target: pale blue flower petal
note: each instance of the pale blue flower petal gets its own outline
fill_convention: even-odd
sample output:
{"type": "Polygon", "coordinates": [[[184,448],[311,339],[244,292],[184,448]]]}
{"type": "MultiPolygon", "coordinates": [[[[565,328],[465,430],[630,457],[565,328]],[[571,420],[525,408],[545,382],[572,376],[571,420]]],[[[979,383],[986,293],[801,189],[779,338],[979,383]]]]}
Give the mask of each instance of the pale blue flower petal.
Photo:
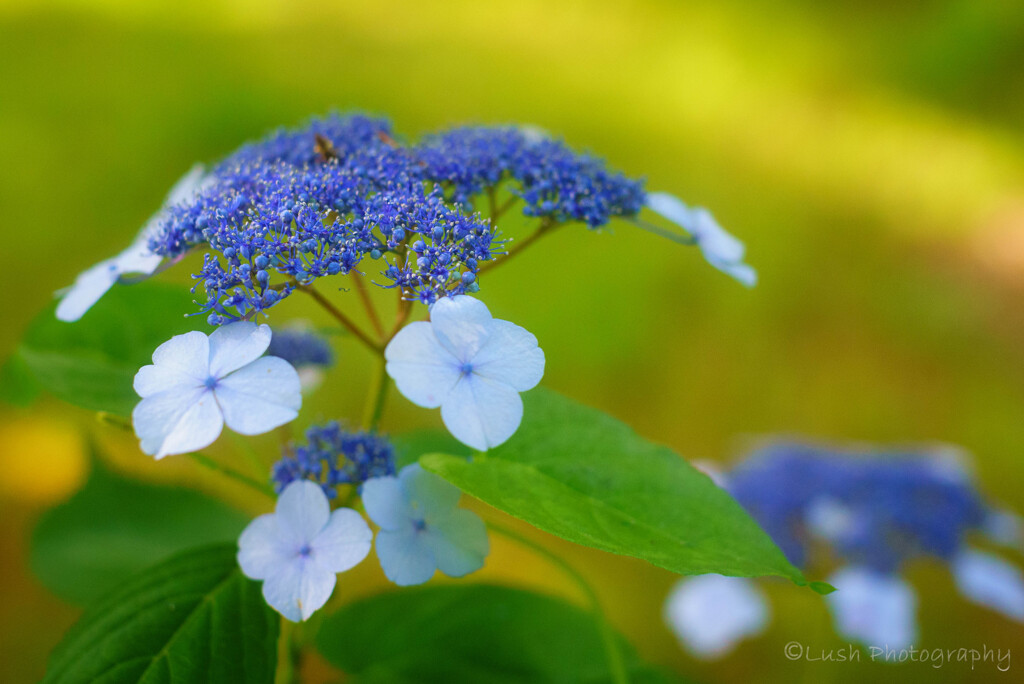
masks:
{"type": "Polygon", "coordinates": [[[303,557],[297,556],[264,581],[263,586],[263,594],[266,602],[292,622],[306,620],[328,600],[336,584],[336,574],[325,569],[303,557]]]}
{"type": "Polygon", "coordinates": [[[410,523],[401,530],[386,530],[378,532],[375,541],[375,548],[383,570],[388,579],[398,585],[403,586],[421,584],[430,580],[436,569],[433,553],[424,535],[418,533],[410,523]]]}
{"type": "Polygon", "coordinates": [[[383,530],[400,530],[408,525],[413,515],[413,510],[409,502],[407,494],[396,476],[369,478],[363,485],[361,497],[367,513],[371,520],[383,530]]]}
{"type": "Polygon", "coordinates": [[[192,331],[174,337],[160,345],[154,352],[152,358],[154,364],[178,371],[195,378],[202,383],[209,377],[209,342],[206,335],[198,331],[192,331]]]}
{"type": "Polygon", "coordinates": [[[244,530],[238,540],[239,549],[237,557],[242,572],[251,579],[264,580],[276,572],[295,557],[294,545],[285,538],[274,514],[265,514],[254,519],[244,530]]]}
{"type": "Polygon", "coordinates": [[[343,572],[357,565],[369,554],[372,544],[373,534],[363,517],[357,511],[347,508],[339,508],[332,513],[327,524],[312,541],[310,559],[325,570],[335,573],[343,572]]]}
{"type": "Polygon", "coordinates": [[[762,633],[769,621],[769,607],[763,595],[749,579],[709,574],[682,579],[676,584],[665,603],[665,620],[684,648],[699,658],[711,659],[721,657],[733,649],[742,639],[762,633]]]}
{"type": "Polygon", "coordinates": [[[228,374],[256,360],[266,351],[270,344],[272,334],[269,325],[260,325],[247,321],[239,321],[218,327],[209,337],[209,374],[215,378],[223,378],[228,374]]]}
{"type": "Polygon", "coordinates": [[[401,329],[388,345],[385,351],[387,373],[395,382],[400,393],[415,404],[425,408],[437,408],[461,377],[461,362],[441,345],[428,322],[414,322],[401,329]]]}
{"type": "Polygon", "coordinates": [[[164,258],[152,253],[148,247],[148,240],[143,239],[134,243],[114,258],[117,269],[121,276],[139,274],[147,276],[153,274],[157,269],[164,258]]]}
{"type": "Polygon", "coordinates": [[[296,552],[304,546],[311,543],[328,523],[330,516],[330,506],[326,495],[320,486],[308,480],[297,480],[287,486],[278,498],[275,513],[283,537],[291,541],[296,552]]]}
{"type": "Polygon", "coordinates": [[[113,285],[117,280],[120,274],[114,259],[110,259],[99,263],[83,272],[77,277],[75,283],[64,291],[56,310],[56,316],[60,321],[71,322],[79,320],[113,285]]]}
{"type": "Polygon", "coordinates": [[[466,295],[441,298],[430,307],[430,321],[434,333],[441,344],[461,362],[471,361],[488,337],[492,316],[483,302],[466,295]]]}
{"type": "Polygon", "coordinates": [[[298,374],[292,366],[282,359],[274,357],[264,357],[230,374],[218,382],[214,392],[223,411],[225,421],[232,430],[245,435],[261,434],[294,420],[297,416],[302,403],[301,386],[298,374]]]}
{"type": "Polygon", "coordinates": [[[200,388],[204,386],[199,380],[176,369],[165,366],[147,365],[139,369],[134,378],[133,385],[134,390],[139,396],[144,398],[167,390],[176,389],[187,391],[200,388]]]}
{"type": "Polygon", "coordinates": [[[836,631],[845,638],[862,642],[866,645],[899,649],[907,648],[914,643],[917,635],[916,612],[916,595],[911,586],[901,578],[858,567],[849,567],[839,570],[828,581],[838,590],[825,597],[834,618],[836,631]]]}
{"type": "Polygon", "coordinates": [[[132,419],[136,434],[140,438],[142,451],[159,459],[168,455],[185,453],[203,448],[214,442],[222,430],[223,419],[213,393],[202,387],[189,391],[171,389],[143,399],[133,410],[132,419]]]}
{"type": "Polygon", "coordinates": [[[960,553],[953,559],[952,570],[958,588],[963,595],[973,602],[996,611],[1018,622],[1024,622],[1024,575],[1019,568],[994,554],[973,550],[968,550],[960,553]]]}
{"type": "Polygon", "coordinates": [[[692,228],[694,220],[692,216],[692,210],[683,202],[671,194],[662,192],[647,193],[646,200],[646,206],[668,220],[692,234],[692,228]]]}
{"type": "Polygon", "coordinates": [[[453,436],[465,444],[480,451],[500,445],[513,435],[521,422],[523,414],[523,404],[518,392],[509,385],[471,374],[463,377],[445,399],[441,407],[442,420],[453,436]]]}
{"type": "Polygon", "coordinates": [[[689,228],[690,232],[697,238],[698,244],[708,261],[713,263],[718,262],[735,264],[743,260],[746,248],[742,242],[724,230],[706,209],[698,207],[693,210],[690,215],[692,222],[689,228]]]}
{"type": "Polygon", "coordinates": [[[728,275],[747,287],[754,287],[757,282],[757,274],[755,269],[748,265],[743,263],[725,263],[708,259],[709,263],[719,270],[728,275]]]}
{"type": "Polygon", "coordinates": [[[536,386],[543,376],[545,364],[544,353],[539,347],[535,336],[523,328],[510,322],[502,320],[493,320],[488,331],[488,337],[472,361],[473,372],[480,376],[506,384],[520,392],[529,390],[536,386]]]}
{"type": "Polygon", "coordinates": [[[484,522],[474,512],[464,509],[456,509],[443,519],[431,522],[425,533],[438,569],[445,574],[452,577],[462,577],[483,567],[485,558],[489,552],[489,542],[484,522]]]}
{"type": "Polygon", "coordinates": [[[413,516],[431,523],[435,520],[448,516],[455,508],[461,497],[461,491],[456,487],[439,476],[424,469],[416,462],[403,468],[397,477],[407,500],[411,502],[413,516]]]}

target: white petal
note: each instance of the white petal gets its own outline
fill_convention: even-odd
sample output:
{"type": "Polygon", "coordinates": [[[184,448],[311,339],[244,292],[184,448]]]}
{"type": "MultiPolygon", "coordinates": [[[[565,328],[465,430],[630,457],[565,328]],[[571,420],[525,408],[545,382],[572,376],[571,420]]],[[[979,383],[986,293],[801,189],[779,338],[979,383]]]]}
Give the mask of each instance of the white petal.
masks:
{"type": "Polygon", "coordinates": [[[382,569],[389,580],[401,586],[406,586],[425,583],[433,576],[436,566],[431,549],[425,538],[410,525],[399,531],[381,531],[376,535],[375,545],[382,569]]]}
{"type": "Polygon", "coordinates": [[[369,554],[372,544],[373,534],[363,517],[357,511],[347,508],[339,508],[332,513],[327,524],[311,543],[312,552],[311,558],[324,569],[336,573],[346,571],[359,563],[369,554]]]}
{"type": "Polygon", "coordinates": [[[695,219],[690,208],[683,202],[671,194],[662,192],[647,193],[646,200],[646,206],[689,233],[693,233],[695,219]]]}
{"type": "Polygon", "coordinates": [[[363,485],[361,495],[367,514],[375,524],[384,530],[396,530],[401,529],[408,525],[413,516],[413,512],[406,493],[398,478],[393,476],[370,478],[363,485]]]}
{"type": "Polygon", "coordinates": [[[247,321],[239,321],[218,327],[209,337],[209,372],[213,377],[221,378],[259,358],[268,349],[273,333],[268,325],[260,325],[247,321]]]}
{"type": "Polygon", "coordinates": [[[665,620],[684,647],[699,658],[718,658],[731,651],[739,641],[763,631],[769,621],[769,608],[763,596],[750,579],[708,574],[683,579],[675,585],[665,604],[665,620]]]}
{"type": "Polygon", "coordinates": [[[398,477],[401,486],[413,510],[413,516],[430,522],[450,515],[461,497],[461,491],[456,487],[439,476],[423,469],[417,462],[403,468],[398,477]]]}
{"type": "Polygon", "coordinates": [[[483,567],[484,561],[489,552],[489,543],[485,524],[474,512],[464,509],[457,509],[445,518],[429,525],[425,534],[432,549],[437,568],[446,575],[453,577],[462,577],[483,567]]]}
{"type": "Polygon", "coordinates": [[[113,259],[102,262],[81,273],[76,279],[75,283],[64,293],[56,309],[56,316],[59,320],[67,322],[77,321],[113,286],[120,274],[113,259]]]}
{"type": "Polygon", "coordinates": [[[473,448],[482,451],[501,444],[514,434],[522,420],[523,404],[518,392],[510,386],[473,374],[463,377],[442,404],[441,413],[444,424],[455,438],[473,448]]]}
{"type": "Polygon", "coordinates": [[[165,206],[172,206],[190,199],[212,182],[213,176],[205,176],[205,168],[203,164],[197,163],[173,185],[165,200],[165,206]]]}
{"type": "Polygon", "coordinates": [[[137,241],[114,258],[115,263],[120,275],[131,274],[139,274],[150,275],[154,273],[162,261],[162,257],[151,252],[148,247],[148,241],[137,241]]]}
{"type": "Polygon", "coordinates": [[[474,357],[488,336],[492,317],[484,303],[467,295],[441,298],[430,307],[430,323],[439,342],[460,361],[469,361],[474,357]]]}
{"type": "Polygon", "coordinates": [[[703,208],[697,208],[691,213],[694,220],[693,232],[704,255],[711,262],[737,263],[742,260],[745,252],[745,246],[741,241],[724,230],[707,210],[703,208]]]}
{"type": "Polygon", "coordinates": [[[1024,622],[1024,574],[1015,566],[993,554],[972,550],[961,552],[953,561],[952,568],[956,583],[962,594],[973,602],[999,612],[1008,617],[1019,622],[1024,622]]]}
{"type": "Polygon", "coordinates": [[[137,394],[142,397],[147,397],[167,390],[178,389],[185,392],[205,387],[199,380],[176,369],[165,366],[148,365],[140,368],[134,378],[133,387],[137,394]]]}
{"type": "Polygon", "coordinates": [[[900,649],[908,647],[914,642],[917,634],[916,615],[916,596],[913,589],[899,577],[882,574],[865,568],[849,567],[837,571],[828,581],[838,590],[827,596],[826,600],[833,614],[837,630],[844,638],[860,641],[867,645],[900,649]]]}
{"type": "Polygon", "coordinates": [[[282,359],[275,357],[263,357],[219,380],[214,392],[224,414],[225,421],[232,430],[247,435],[261,434],[295,419],[302,404],[301,385],[298,374],[292,366],[282,359]]]}
{"type": "Polygon", "coordinates": [[[714,260],[707,258],[708,262],[713,266],[722,272],[732,277],[742,284],[748,287],[752,287],[756,285],[757,281],[757,274],[755,269],[748,265],[743,263],[728,263],[714,260]]]}
{"type": "Polygon", "coordinates": [[[238,542],[239,549],[237,559],[243,574],[252,579],[263,580],[277,572],[294,559],[295,552],[292,544],[284,539],[277,521],[277,516],[273,514],[265,514],[254,519],[245,529],[240,536],[238,542]]]}
{"type": "Polygon", "coordinates": [[[415,404],[427,408],[437,408],[461,377],[461,362],[445,349],[436,338],[429,322],[415,322],[406,326],[394,337],[385,350],[386,370],[395,383],[400,393],[415,404]]]}
{"type": "Polygon", "coordinates": [[[133,410],[132,419],[136,434],[140,438],[142,451],[159,459],[167,455],[185,453],[206,447],[217,439],[223,427],[223,419],[213,394],[203,387],[192,391],[168,390],[145,398],[133,410]]]}
{"type": "Polygon", "coordinates": [[[296,551],[306,544],[310,544],[325,527],[330,519],[330,509],[327,497],[320,486],[308,480],[298,480],[289,484],[279,497],[276,505],[275,512],[282,536],[292,542],[296,551]]]}
{"type": "Polygon", "coordinates": [[[209,342],[207,336],[201,332],[193,331],[181,335],[177,335],[160,345],[154,352],[152,358],[154,364],[176,370],[204,382],[210,376],[209,367],[209,342]]]}
{"type": "Polygon", "coordinates": [[[508,321],[494,320],[490,327],[488,337],[472,361],[473,372],[481,376],[504,383],[521,392],[531,389],[537,385],[543,376],[545,364],[545,357],[535,336],[523,328],[508,321]]]}
{"type": "Polygon", "coordinates": [[[296,555],[294,560],[264,581],[263,594],[268,604],[277,610],[285,617],[294,622],[307,619],[329,599],[336,583],[336,574],[325,570],[315,563],[296,555]]]}

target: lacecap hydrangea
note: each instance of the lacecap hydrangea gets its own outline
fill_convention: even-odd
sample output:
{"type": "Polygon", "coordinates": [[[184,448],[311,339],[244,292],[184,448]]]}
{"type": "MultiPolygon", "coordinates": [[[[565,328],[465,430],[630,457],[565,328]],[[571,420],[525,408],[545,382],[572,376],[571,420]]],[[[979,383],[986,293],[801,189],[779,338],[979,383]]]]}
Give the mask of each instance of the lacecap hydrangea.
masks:
{"type": "MultiPolygon", "coordinates": [[[[830,583],[838,589],[826,598],[837,630],[844,637],[870,646],[907,648],[918,638],[917,594],[901,573],[910,564],[921,561],[945,563],[965,598],[1024,623],[1024,573],[1000,556],[974,547],[972,537],[987,538],[989,542],[1021,548],[1020,519],[982,499],[965,465],[965,457],[949,448],[922,450],[850,450],[783,441],[758,450],[726,472],[714,472],[715,479],[754,517],[793,563],[802,568],[831,568],[830,583]]],[[[714,658],[729,652],[741,639],[761,632],[767,624],[767,600],[749,578],[717,577],[713,582],[697,578],[680,580],[666,604],[666,619],[685,647],[699,657],[714,658]]]]}

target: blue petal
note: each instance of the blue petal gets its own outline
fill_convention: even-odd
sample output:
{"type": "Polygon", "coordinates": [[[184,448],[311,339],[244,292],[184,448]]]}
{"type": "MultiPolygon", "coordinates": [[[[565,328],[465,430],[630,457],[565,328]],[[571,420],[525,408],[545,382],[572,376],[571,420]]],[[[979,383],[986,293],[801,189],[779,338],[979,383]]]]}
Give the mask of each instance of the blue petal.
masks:
{"type": "Polygon", "coordinates": [[[769,618],[769,608],[763,595],[749,579],[709,574],[680,580],[674,587],[665,604],[665,619],[684,647],[694,655],[701,658],[718,658],[729,652],[744,638],[758,634],[766,628],[769,618]]]}
{"type": "Polygon", "coordinates": [[[436,569],[433,553],[424,535],[418,533],[411,524],[401,530],[395,531],[385,530],[377,533],[375,547],[383,570],[388,579],[401,586],[421,584],[430,580],[436,569]]]}
{"type": "Polygon", "coordinates": [[[454,437],[470,447],[482,451],[501,444],[514,434],[522,420],[523,404],[518,392],[509,385],[473,374],[462,378],[441,406],[442,421],[454,437]]]}
{"type": "Polygon", "coordinates": [[[276,573],[295,558],[294,546],[283,535],[275,514],[265,514],[251,521],[239,537],[238,543],[239,549],[237,557],[242,572],[251,579],[262,580],[276,573]]]}
{"type": "Polygon", "coordinates": [[[336,575],[297,555],[294,559],[265,580],[263,586],[263,594],[268,604],[292,622],[308,619],[314,612],[323,606],[330,597],[336,583],[336,575]]]}
{"type": "Polygon", "coordinates": [[[415,322],[406,326],[394,337],[385,350],[386,369],[390,377],[395,380],[399,392],[413,403],[425,408],[437,408],[459,380],[461,363],[437,339],[429,322],[415,322]]]}
{"type": "Polygon", "coordinates": [[[144,398],[133,410],[132,419],[136,435],[140,438],[142,451],[159,459],[167,455],[185,453],[206,447],[217,439],[223,427],[223,419],[213,393],[203,388],[186,391],[172,389],[144,398]]]}
{"type": "Polygon", "coordinates": [[[916,596],[914,590],[903,580],[896,576],[882,574],[865,568],[848,567],[840,570],[829,579],[829,583],[836,587],[837,591],[827,596],[826,600],[833,614],[836,630],[845,638],[860,641],[870,646],[885,646],[896,649],[908,648],[915,640],[917,635],[916,614],[916,596]]]}
{"type": "Polygon", "coordinates": [[[956,583],[961,593],[971,601],[1001,613],[1007,617],[1019,622],[1024,622],[1024,576],[1020,569],[994,554],[971,550],[960,553],[953,561],[952,568],[956,583]]]}
{"type": "Polygon", "coordinates": [[[329,521],[330,511],[328,499],[319,485],[307,480],[298,480],[288,485],[279,497],[275,511],[282,536],[293,544],[296,551],[305,545],[310,544],[325,527],[329,521]]]}
{"type": "Polygon", "coordinates": [[[431,523],[426,532],[427,538],[432,550],[437,568],[446,575],[453,577],[462,577],[483,567],[485,558],[489,552],[489,542],[484,522],[474,512],[464,509],[457,509],[442,519],[431,523]]]}
{"type": "Polygon", "coordinates": [[[270,327],[246,321],[240,321],[218,327],[209,337],[209,374],[216,378],[222,378],[228,374],[258,359],[269,347],[272,335],[270,327]]]}
{"type": "Polygon", "coordinates": [[[372,545],[373,533],[363,518],[357,511],[347,508],[339,508],[332,513],[327,524],[311,543],[311,558],[324,569],[336,573],[345,571],[360,563],[369,553],[372,545]]]}
{"type": "Polygon", "coordinates": [[[362,500],[368,516],[383,530],[399,530],[409,525],[413,515],[413,511],[407,495],[398,478],[393,476],[370,478],[364,484],[361,492],[362,500]]]}
{"type": "Polygon", "coordinates": [[[439,476],[423,469],[417,462],[403,468],[398,477],[399,482],[406,497],[411,503],[415,515],[430,522],[448,516],[455,508],[461,496],[461,491],[456,487],[439,476]]]}
{"type": "Polygon", "coordinates": [[[545,357],[535,336],[523,328],[505,320],[493,320],[489,328],[488,337],[472,361],[473,372],[480,376],[506,384],[520,392],[529,390],[536,386],[544,375],[545,357]]]}
{"type": "Polygon", "coordinates": [[[263,357],[221,379],[213,391],[223,411],[225,421],[232,430],[247,435],[262,434],[295,419],[302,404],[301,385],[297,371],[284,360],[274,357],[263,357]]]}
{"type": "Polygon", "coordinates": [[[441,344],[460,361],[465,362],[472,360],[488,336],[490,326],[493,319],[486,306],[481,301],[466,295],[441,298],[430,307],[430,322],[434,333],[441,344]]]}

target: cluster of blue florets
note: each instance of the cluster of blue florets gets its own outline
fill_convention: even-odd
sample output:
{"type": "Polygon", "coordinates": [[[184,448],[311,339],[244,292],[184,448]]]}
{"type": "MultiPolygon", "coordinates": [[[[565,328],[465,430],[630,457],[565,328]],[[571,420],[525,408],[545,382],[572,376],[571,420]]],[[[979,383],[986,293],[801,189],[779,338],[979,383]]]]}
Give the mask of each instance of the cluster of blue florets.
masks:
{"type": "Polygon", "coordinates": [[[334,358],[333,351],[327,339],[316,333],[305,329],[290,327],[281,327],[274,330],[267,354],[284,359],[297,368],[316,366],[326,367],[332,365],[334,358]]]}
{"type": "Polygon", "coordinates": [[[424,139],[423,144],[404,146],[393,139],[388,121],[360,116],[316,118],[300,129],[278,131],[261,141],[249,143],[214,167],[193,199],[172,207],[149,241],[151,250],[173,259],[199,244],[208,248],[193,292],[202,291],[206,298],[200,303],[211,324],[217,325],[263,312],[296,290],[323,277],[357,272],[382,277],[381,287],[400,287],[404,296],[430,304],[440,297],[477,291],[479,267],[502,252],[494,221],[476,212],[475,197],[486,193],[492,201],[499,195],[523,204],[522,212],[554,222],[581,221],[594,228],[603,225],[613,216],[637,214],[644,201],[643,183],[609,171],[601,160],[574,152],[562,143],[513,127],[462,128],[424,139]]]}
{"type": "Polygon", "coordinates": [[[274,466],[271,476],[278,494],[291,482],[304,479],[320,484],[328,498],[336,498],[338,485],[359,485],[371,478],[390,476],[396,473],[394,448],[386,438],[374,432],[360,431],[354,432],[346,430],[336,420],[321,426],[312,426],[306,431],[307,445],[292,446],[274,466]]]}
{"type": "Polygon", "coordinates": [[[984,527],[989,517],[995,515],[980,498],[966,473],[948,459],[924,453],[862,453],[838,452],[806,445],[785,443],[766,447],[742,462],[726,475],[726,488],[759,523],[795,565],[806,567],[811,549],[822,542],[837,558],[885,572],[895,572],[908,560],[924,555],[948,560],[962,549],[968,532],[984,527]]]}

